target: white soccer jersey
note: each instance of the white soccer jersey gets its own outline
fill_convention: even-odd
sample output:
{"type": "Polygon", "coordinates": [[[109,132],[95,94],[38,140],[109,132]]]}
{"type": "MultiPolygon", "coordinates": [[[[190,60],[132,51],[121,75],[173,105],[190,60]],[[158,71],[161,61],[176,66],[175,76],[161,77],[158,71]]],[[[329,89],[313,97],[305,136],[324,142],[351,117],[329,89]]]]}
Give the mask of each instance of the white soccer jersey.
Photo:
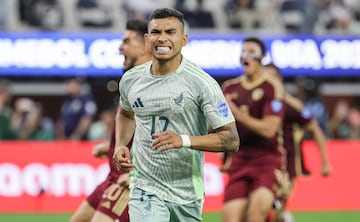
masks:
{"type": "Polygon", "coordinates": [[[153,133],[171,130],[179,134],[192,135],[207,135],[209,123],[215,129],[235,120],[228,106],[218,83],[208,74],[196,65],[184,58],[176,71],[163,76],[155,76],[150,73],[151,62],[135,67],[124,74],[119,84],[120,92],[120,104],[124,109],[135,112],[136,126],[133,144],[131,149],[132,161],[135,167],[130,176],[132,185],[154,194],[167,201],[180,204],[185,204],[204,197],[204,188],[203,169],[204,159],[203,152],[186,148],[172,149],[165,151],[153,150],[151,146],[153,133]]]}

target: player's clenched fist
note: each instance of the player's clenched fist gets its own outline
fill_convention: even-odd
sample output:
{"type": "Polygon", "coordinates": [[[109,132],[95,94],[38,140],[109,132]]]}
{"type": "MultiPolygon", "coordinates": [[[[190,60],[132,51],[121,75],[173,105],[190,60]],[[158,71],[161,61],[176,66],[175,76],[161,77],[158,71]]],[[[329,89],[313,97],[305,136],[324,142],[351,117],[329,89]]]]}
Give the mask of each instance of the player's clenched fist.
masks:
{"type": "Polygon", "coordinates": [[[113,160],[115,163],[118,169],[124,171],[128,172],[129,171],[133,168],[133,164],[131,162],[130,152],[128,147],[124,146],[117,146],[115,149],[114,155],[113,156],[113,160]]]}

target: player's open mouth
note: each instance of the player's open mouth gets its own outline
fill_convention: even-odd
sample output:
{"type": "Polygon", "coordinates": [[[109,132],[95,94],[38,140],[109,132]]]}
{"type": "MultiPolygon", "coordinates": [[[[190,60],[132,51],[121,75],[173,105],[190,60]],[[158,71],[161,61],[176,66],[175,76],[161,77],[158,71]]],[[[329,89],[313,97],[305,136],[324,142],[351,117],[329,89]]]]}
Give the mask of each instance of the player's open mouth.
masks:
{"type": "Polygon", "coordinates": [[[249,62],[247,61],[241,61],[242,65],[245,66],[249,66],[249,62]]]}
{"type": "Polygon", "coordinates": [[[170,51],[171,49],[171,47],[167,46],[157,46],[155,47],[156,51],[157,51],[161,53],[166,53],[170,51]]]}

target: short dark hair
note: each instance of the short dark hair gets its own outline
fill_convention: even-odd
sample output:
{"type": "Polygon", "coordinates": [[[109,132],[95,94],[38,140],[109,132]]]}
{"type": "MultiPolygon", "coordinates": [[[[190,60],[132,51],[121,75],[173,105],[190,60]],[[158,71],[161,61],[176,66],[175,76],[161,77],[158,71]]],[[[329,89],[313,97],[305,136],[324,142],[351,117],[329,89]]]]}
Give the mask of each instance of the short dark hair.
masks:
{"type": "Polygon", "coordinates": [[[130,19],[132,20],[128,20],[126,24],[126,30],[129,30],[137,32],[142,38],[147,32],[147,21],[143,20],[135,19],[130,19]]]}
{"type": "Polygon", "coordinates": [[[262,55],[264,55],[265,57],[266,52],[266,48],[265,44],[261,39],[257,37],[251,36],[252,37],[248,37],[243,40],[243,42],[254,42],[259,45],[259,46],[261,50],[262,55]]]}
{"type": "Polygon", "coordinates": [[[184,19],[184,14],[179,11],[175,9],[167,8],[157,8],[159,9],[155,9],[151,15],[150,14],[149,21],[153,19],[157,19],[173,17],[177,18],[183,25],[185,24],[184,19]]]}

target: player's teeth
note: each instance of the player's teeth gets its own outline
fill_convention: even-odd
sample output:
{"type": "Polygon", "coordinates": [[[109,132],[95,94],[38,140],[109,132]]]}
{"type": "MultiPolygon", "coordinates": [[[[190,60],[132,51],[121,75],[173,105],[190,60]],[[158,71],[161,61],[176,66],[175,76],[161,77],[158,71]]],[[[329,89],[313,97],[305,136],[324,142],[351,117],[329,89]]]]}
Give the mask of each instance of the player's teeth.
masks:
{"type": "Polygon", "coordinates": [[[165,52],[170,51],[170,48],[168,47],[157,47],[157,50],[160,51],[165,52]]]}

